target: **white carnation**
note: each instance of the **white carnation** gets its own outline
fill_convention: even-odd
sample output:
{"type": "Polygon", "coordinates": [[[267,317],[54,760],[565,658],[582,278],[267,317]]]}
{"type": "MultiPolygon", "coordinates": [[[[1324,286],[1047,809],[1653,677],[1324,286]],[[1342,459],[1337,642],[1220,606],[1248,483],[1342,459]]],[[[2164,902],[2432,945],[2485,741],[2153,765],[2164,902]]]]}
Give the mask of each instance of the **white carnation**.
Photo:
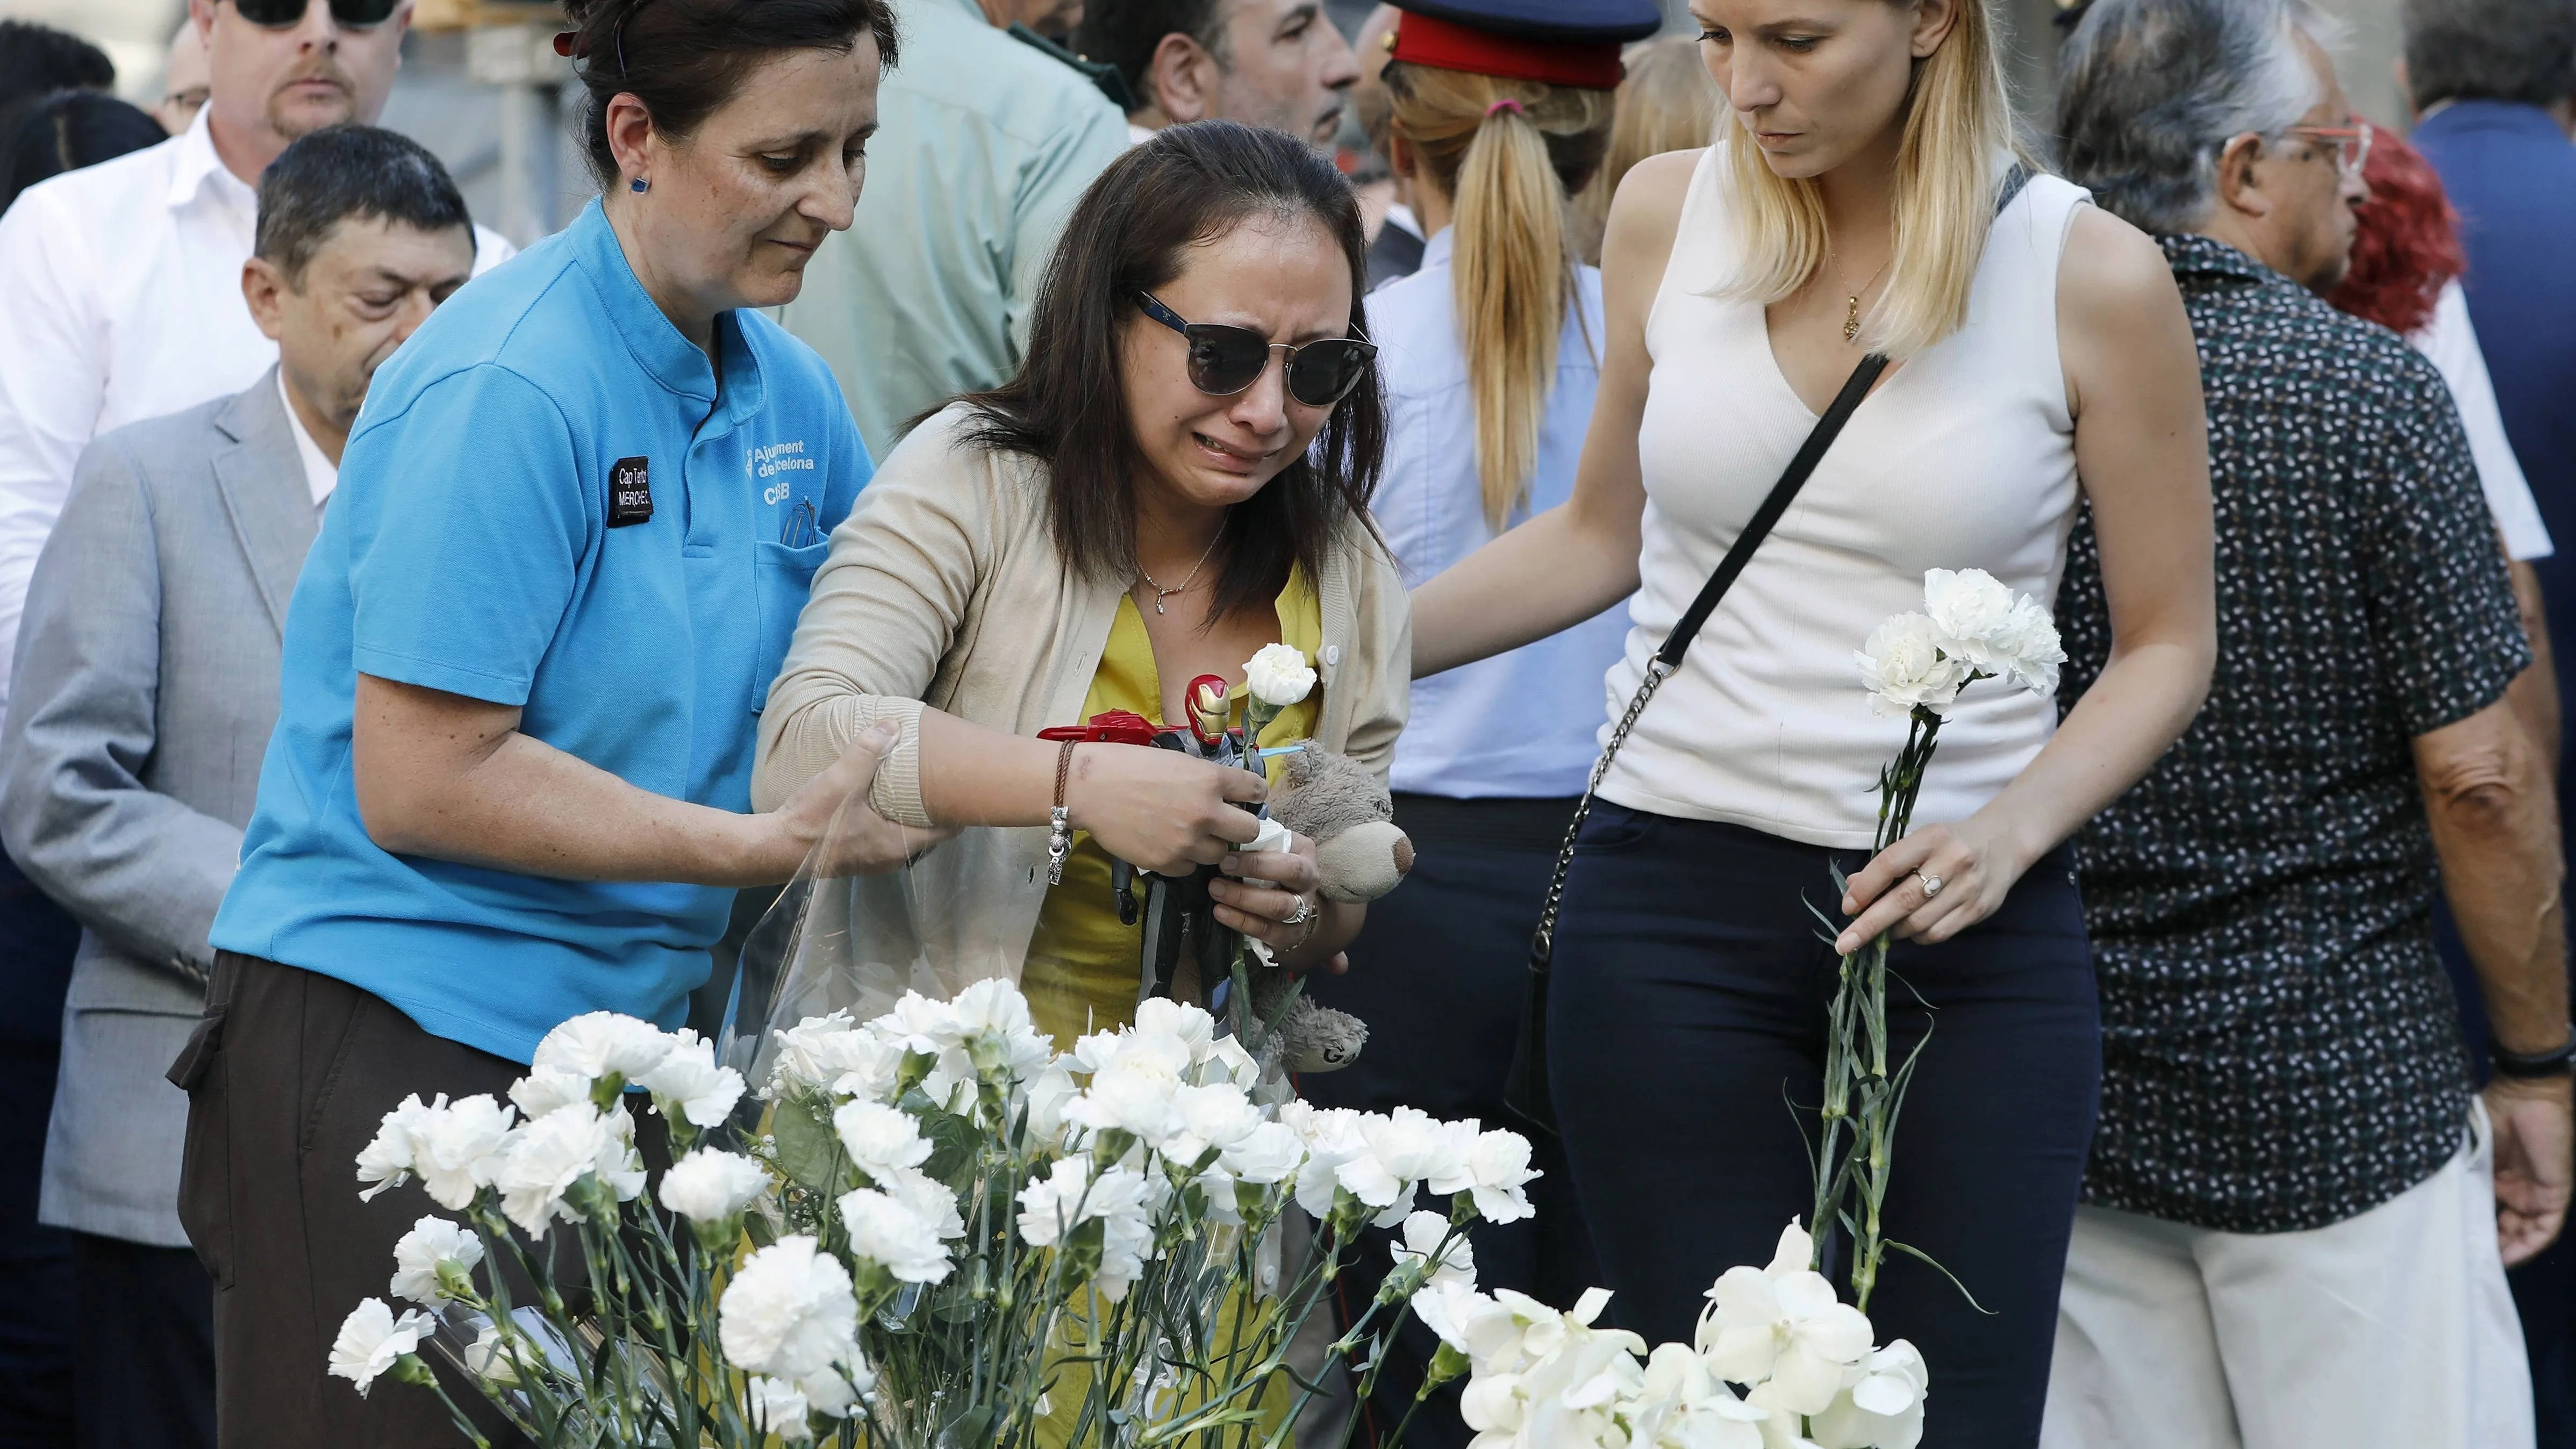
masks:
{"type": "Polygon", "coordinates": [[[1427,1285],[1457,1284],[1473,1289],[1476,1272],[1471,1243],[1462,1231],[1451,1241],[1451,1223],[1442,1214],[1419,1210],[1408,1215],[1402,1224],[1398,1241],[1390,1245],[1394,1262],[1398,1269],[1416,1263],[1425,1264],[1427,1285]]]}
{"type": "Polygon", "coordinates": [[[700,1148],[678,1159],[664,1174],[658,1194],[664,1207],[693,1222],[722,1223],[734,1218],[771,1189],[771,1179],[762,1165],[743,1155],[700,1148]]]}
{"type": "Polygon", "coordinates": [[[394,1367],[403,1357],[415,1353],[421,1340],[434,1331],[434,1321],[428,1313],[412,1309],[397,1319],[384,1301],[373,1297],[362,1300],[344,1321],[329,1352],[328,1373],[351,1380],[363,1397],[377,1378],[394,1367]]]}
{"type": "Polygon", "coordinates": [[[1863,648],[1853,656],[1878,714],[1902,718],[1919,705],[1945,714],[1965,684],[1968,672],[1960,657],[1943,652],[1945,640],[1929,617],[1920,613],[1905,613],[1890,617],[1870,635],[1863,648]]]}
{"type": "Polygon", "coordinates": [[[966,1231],[956,1193],[944,1183],[917,1170],[905,1169],[891,1172],[877,1184],[881,1190],[928,1223],[941,1240],[953,1240],[963,1237],[966,1231]]]}
{"type": "Polygon", "coordinates": [[[837,1208],[850,1235],[851,1253],[861,1259],[879,1264],[901,1282],[934,1284],[947,1278],[953,1266],[934,1223],[892,1195],[875,1189],[857,1189],[840,1197],[837,1208]]]}
{"type": "Polygon", "coordinates": [[[737,1070],[715,1065],[713,1044],[700,1039],[693,1030],[685,1029],[673,1034],[671,1051],[660,1064],[633,1080],[651,1094],[659,1111],[667,1118],[680,1117],[701,1130],[719,1125],[730,1115],[746,1086],[737,1070]]]}
{"type": "Polygon", "coordinates": [[[2049,610],[2027,595],[2016,602],[2010,618],[1998,641],[2010,676],[2026,688],[2045,697],[2055,694],[2060,667],[2067,659],[2049,610]]]}
{"type": "Polygon", "coordinates": [[[632,1123],[622,1108],[603,1115],[586,1100],[560,1108],[519,1128],[496,1161],[491,1184],[501,1192],[503,1209],[512,1222],[533,1235],[542,1235],[555,1219],[575,1216],[562,1199],[585,1175],[595,1174],[623,1200],[631,1200],[643,1190],[644,1174],[631,1142],[632,1123]]]}
{"type": "Polygon", "coordinates": [[[932,1154],[932,1144],[921,1135],[918,1122],[910,1113],[872,1101],[854,1100],[836,1108],[832,1119],[837,1136],[856,1167],[871,1179],[880,1181],[895,1171],[918,1168],[932,1154]]]}
{"type": "Polygon", "coordinates": [[[1221,1151],[1219,1162],[1224,1171],[1239,1180],[1264,1186],[1290,1179],[1305,1159],[1306,1147],[1294,1131],[1286,1125],[1276,1121],[1259,1123],[1250,1133],[1221,1151]]]}
{"type": "Polygon", "coordinates": [[[410,1122],[414,1172],[421,1178],[426,1192],[440,1206],[456,1212],[468,1206],[482,1187],[491,1183],[498,1160],[515,1120],[514,1110],[488,1095],[474,1095],[446,1105],[444,1099],[410,1122]]]}
{"type": "Polygon", "coordinates": [[[811,1408],[807,1397],[793,1381],[766,1376],[753,1376],[747,1385],[746,1406],[751,1427],[775,1437],[782,1442],[811,1442],[813,1435],[810,1419],[811,1408]]]}
{"type": "Polygon", "coordinates": [[[511,1086],[508,1096],[524,1116],[533,1120],[574,1102],[591,1100],[593,1080],[578,1072],[558,1067],[534,1068],[511,1086]]]}
{"type": "MultiPolygon", "coordinates": [[[[368,1201],[383,1192],[407,1182],[413,1174],[415,1153],[412,1129],[434,1109],[422,1103],[415,1093],[384,1115],[376,1134],[355,1158],[357,1181],[371,1185],[359,1194],[361,1201],[368,1201]]],[[[443,1093],[435,1100],[440,1108],[446,1103],[443,1093]]]]}
{"type": "Polygon", "coordinates": [[[482,1241],[459,1224],[443,1218],[424,1216],[396,1243],[394,1254],[397,1267],[388,1289],[393,1296],[433,1308],[451,1296],[441,1284],[441,1269],[468,1275],[485,1257],[482,1241]]]}
{"type": "Polygon", "coordinates": [[[2012,591],[1983,569],[1956,570],[1932,569],[1925,572],[1925,610],[1944,650],[1974,670],[1993,676],[2006,672],[2008,653],[2003,638],[2011,624],[2015,601],[2012,591]]]}
{"type": "Polygon", "coordinates": [[[850,1275],[837,1259],[817,1251],[815,1238],[794,1234],[753,1253],[736,1272],[719,1301],[718,1339],[727,1362],[747,1372],[794,1380],[806,1379],[857,1358],[857,1303],[850,1275]]]}
{"type": "Polygon", "coordinates": [[[1282,710],[1307,698],[1317,682],[1317,675],[1302,651],[1283,643],[1272,643],[1261,648],[1245,665],[1245,681],[1249,694],[1265,704],[1282,710]]]}
{"type": "Polygon", "coordinates": [[[574,1072],[594,1080],[615,1074],[633,1083],[662,1063],[675,1044],[673,1039],[646,1021],[614,1012],[596,1011],[572,1018],[553,1029],[540,1042],[532,1058],[532,1067],[574,1072]]]}

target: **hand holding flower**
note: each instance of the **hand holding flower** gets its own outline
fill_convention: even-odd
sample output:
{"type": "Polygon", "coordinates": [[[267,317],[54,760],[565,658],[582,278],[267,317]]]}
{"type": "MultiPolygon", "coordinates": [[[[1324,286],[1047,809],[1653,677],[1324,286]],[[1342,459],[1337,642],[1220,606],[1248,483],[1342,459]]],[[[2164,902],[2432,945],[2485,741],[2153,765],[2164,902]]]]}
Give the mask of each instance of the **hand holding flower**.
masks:
{"type": "Polygon", "coordinates": [[[1950,939],[1993,914],[2031,863],[2006,832],[1982,812],[1966,821],[1921,828],[1885,849],[1849,879],[1839,909],[1857,917],[1836,936],[1836,953],[1850,955],[1882,932],[1891,931],[1899,938],[1933,945],[1950,939]],[[1937,893],[1928,889],[1928,878],[1940,881],[1937,893]]]}

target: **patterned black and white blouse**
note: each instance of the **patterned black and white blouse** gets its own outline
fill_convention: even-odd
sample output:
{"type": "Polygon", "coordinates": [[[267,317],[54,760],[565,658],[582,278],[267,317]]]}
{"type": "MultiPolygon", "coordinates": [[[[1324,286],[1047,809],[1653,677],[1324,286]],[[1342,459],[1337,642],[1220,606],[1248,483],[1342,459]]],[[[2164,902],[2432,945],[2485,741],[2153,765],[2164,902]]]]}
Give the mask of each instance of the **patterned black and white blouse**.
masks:
{"type": "MultiPolygon", "coordinates": [[[[2389,331],[2343,314],[2236,250],[2203,236],[2160,237],[2177,278],[2199,349],[2215,505],[2219,651],[2211,695],[2190,729],[2144,779],[2076,836],[2077,856],[2103,998],[2106,1082],[2084,1191],[2087,1201],[2198,1227],[2243,1232],[2299,1231],[2345,1220],[2421,1182],[2462,1146],[2468,1079],[2453,997],[2432,942],[2436,863],[2409,742],[2496,702],[2530,659],[2498,542],[2450,396],[2436,369],[2389,331]]],[[[2069,656],[2060,702],[2069,708],[2099,674],[2112,642],[2089,518],[2073,538],[2059,610],[2069,656]]]]}

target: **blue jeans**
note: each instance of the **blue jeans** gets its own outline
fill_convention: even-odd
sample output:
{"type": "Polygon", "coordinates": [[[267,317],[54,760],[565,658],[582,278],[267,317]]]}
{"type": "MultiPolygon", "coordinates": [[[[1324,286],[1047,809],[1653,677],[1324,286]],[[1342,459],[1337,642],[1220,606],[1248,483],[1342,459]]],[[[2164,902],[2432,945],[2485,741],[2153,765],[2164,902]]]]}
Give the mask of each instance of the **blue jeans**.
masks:
{"type": "MultiPolygon", "coordinates": [[[[1708,1286],[1729,1265],[1768,1263],[1783,1225],[1813,1206],[1809,1149],[1838,963],[1808,902],[1839,918],[1827,862],[1857,870],[1866,854],[1801,845],[1737,826],[1652,815],[1601,802],[1586,823],[1560,917],[1550,1000],[1550,1080],[1578,1193],[1613,1299],[1608,1315],[1653,1342],[1689,1341],[1708,1286]]],[[[1941,1263],[1987,1311],[1981,1314],[1938,1270],[1900,1253],[1888,1255],[1870,1310],[1880,1343],[1903,1336],[1923,1352],[1931,1373],[1925,1446],[2018,1449],[2038,1442],[2067,1243],[2099,1099],[2100,1029],[2091,959],[2068,853],[2061,848],[2034,866],[1993,917],[1941,946],[1896,946],[1888,1018],[1900,1053],[1933,1027],[1901,1116],[1884,1229],[1941,1263]]]]}

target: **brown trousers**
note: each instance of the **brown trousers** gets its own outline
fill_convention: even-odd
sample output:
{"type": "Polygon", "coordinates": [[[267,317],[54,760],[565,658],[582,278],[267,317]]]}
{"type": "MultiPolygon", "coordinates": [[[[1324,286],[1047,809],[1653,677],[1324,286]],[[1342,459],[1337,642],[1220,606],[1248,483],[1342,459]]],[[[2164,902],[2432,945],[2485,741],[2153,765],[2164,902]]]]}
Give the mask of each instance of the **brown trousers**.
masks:
{"type": "MultiPolygon", "coordinates": [[[[361,1203],[353,1162],[386,1113],[406,1096],[504,1094],[523,1066],[428,1034],[388,1002],[330,977],[235,953],[219,953],[204,1019],[169,1075],[191,1098],[179,1211],[192,1243],[214,1282],[218,1438],[221,1449],[448,1449],[467,1443],[434,1393],[384,1377],[362,1398],[347,1380],[326,1376],[327,1356],[342,1320],[363,1297],[387,1297],[395,1242],[423,1215],[441,1212],[416,1181],[361,1203]]],[[[484,1430],[496,1445],[518,1442],[495,1421],[484,1430]]],[[[473,1390],[455,1385],[459,1403],[484,1410],[473,1390]]]]}

